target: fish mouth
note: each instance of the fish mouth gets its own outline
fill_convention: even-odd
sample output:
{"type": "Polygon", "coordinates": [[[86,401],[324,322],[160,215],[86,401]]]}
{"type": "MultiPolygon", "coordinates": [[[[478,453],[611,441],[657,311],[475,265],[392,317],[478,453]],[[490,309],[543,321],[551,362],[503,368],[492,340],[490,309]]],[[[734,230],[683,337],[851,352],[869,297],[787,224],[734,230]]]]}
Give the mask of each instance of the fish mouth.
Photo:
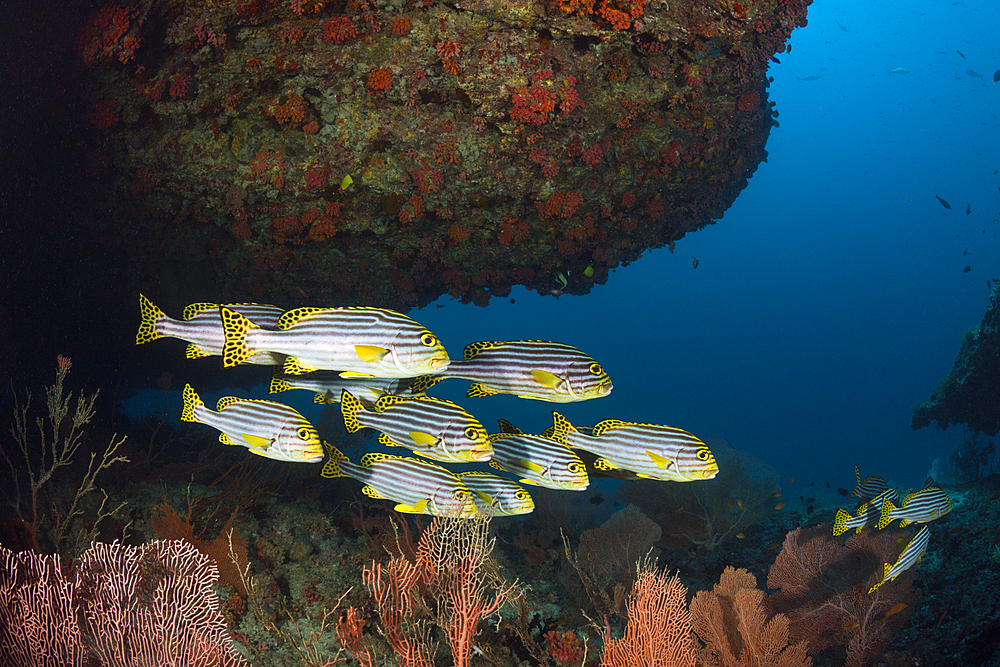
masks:
{"type": "Polygon", "coordinates": [[[429,364],[432,370],[445,370],[450,363],[450,358],[446,357],[435,357],[431,359],[429,364]]]}
{"type": "Polygon", "coordinates": [[[470,456],[473,461],[489,461],[492,457],[493,453],[493,449],[474,449],[470,451],[470,456]]]}
{"type": "Polygon", "coordinates": [[[599,385],[598,389],[598,393],[602,396],[606,396],[612,392],[613,386],[610,382],[606,382],[599,385]]]}

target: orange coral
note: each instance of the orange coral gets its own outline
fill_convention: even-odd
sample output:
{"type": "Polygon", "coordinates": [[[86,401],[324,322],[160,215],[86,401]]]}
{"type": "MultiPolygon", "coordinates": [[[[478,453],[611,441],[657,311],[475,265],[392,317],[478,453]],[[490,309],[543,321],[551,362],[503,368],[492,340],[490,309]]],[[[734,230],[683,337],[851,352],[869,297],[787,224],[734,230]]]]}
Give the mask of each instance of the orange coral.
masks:
{"type": "Polygon", "coordinates": [[[596,9],[596,13],[612,24],[617,29],[624,30],[632,26],[632,21],[643,14],[646,0],[600,0],[596,9]]]}
{"type": "Polygon", "coordinates": [[[380,68],[369,73],[366,78],[365,85],[370,95],[384,97],[385,93],[389,90],[392,84],[392,76],[391,71],[387,68],[380,68]]]}
{"type": "Polygon", "coordinates": [[[391,28],[394,33],[400,36],[410,31],[411,27],[411,23],[407,16],[401,15],[392,19],[391,28]]]}
{"type": "Polygon", "coordinates": [[[351,18],[345,15],[337,15],[329,18],[323,23],[324,33],[323,39],[328,42],[339,44],[358,36],[358,30],[351,18]]]}
{"type": "Polygon", "coordinates": [[[284,124],[300,123],[304,120],[306,107],[306,101],[301,97],[290,92],[285,96],[278,97],[273,99],[268,102],[266,113],[274,117],[279,123],[284,124]]]}

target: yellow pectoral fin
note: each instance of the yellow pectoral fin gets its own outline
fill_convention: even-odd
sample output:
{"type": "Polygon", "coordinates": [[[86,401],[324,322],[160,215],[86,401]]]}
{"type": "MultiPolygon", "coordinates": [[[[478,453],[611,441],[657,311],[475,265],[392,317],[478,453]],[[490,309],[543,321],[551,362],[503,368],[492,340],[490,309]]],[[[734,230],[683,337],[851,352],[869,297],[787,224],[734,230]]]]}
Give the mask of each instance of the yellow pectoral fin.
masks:
{"type": "Polygon", "coordinates": [[[252,447],[264,451],[266,451],[271,444],[271,440],[262,437],[249,434],[243,434],[242,437],[244,441],[252,447]]]}
{"type": "Polygon", "coordinates": [[[534,369],[530,373],[536,382],[553,390],[561,381],[559,377],[549,372],[538,369],[534,369]]]}
{"type": "Polygon", "coordinates": [[[647,456],[651,459],[653,463],[663,470],[668,470],[674,466],[674,462],[669,459],[650,451],[646,451],[647,456]]]}
{"type": "Polygon", "coordinates": [[[365,378],[374,377],[373,375],[356,371],[344,371],[339,374],[341,378],[365,378]]]}
{"type": "Polygon", "coordinates": [[[518,395],[517,397],[522,399],[531,400],[545,400],[539,397],[524,395],[518,395]]]}
{"type": "Polygon", "coordinates": [[[484,504],[488,506],[492,505],[494,499],[486,493],[480,490],[476,490],[475,493],[484,504]]]}
{"type": "Polygon", "coordinates": [[[365,345],[356,345],[355,348],[356,353],[359,359],[367,363],[378,363],[388,354],[388,350],[382,347],[365,345]]]}
{"type": "Polygon", "coordinates": [[[534,462],[529,460],[521,459],[520,463],[523,467],[531,471],[536,474],[540,475],[545,472],[545,468],[534,462]]]}
{"type": "Polygon", "coordinates": [[[394,508],[395,510],[404,513],[424,514],[428,502],[427,498],[411,505],[397,504],[394,508]]]}
{"type": "Polygon", "coordinates": [[[528,479],[520,479],[518,483],[539,486],[538,482],[528,479]]]}
{"type": "Polygon", "coordinates": [[[436,445],[438,441],[438,439],[432,435],[424,432],[412,431],[408,435],[416,444],[427,447],[432,447],[436,445]]]}

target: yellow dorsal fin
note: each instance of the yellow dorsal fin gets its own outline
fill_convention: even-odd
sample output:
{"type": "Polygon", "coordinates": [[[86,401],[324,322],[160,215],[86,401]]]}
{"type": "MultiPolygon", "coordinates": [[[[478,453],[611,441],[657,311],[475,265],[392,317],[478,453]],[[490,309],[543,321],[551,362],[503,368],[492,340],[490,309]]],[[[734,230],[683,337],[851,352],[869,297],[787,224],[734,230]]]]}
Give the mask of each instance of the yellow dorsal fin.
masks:
{"type": "Polygon", "coordinates": [[[186,358],[191,359],[202,358],[210,355],[210,353],[203,348],[196,344],[192,343],[186,347],[186,358]]]}
{"type": "Polygon", "coordinates": [[[603,420],[595,425],[593,431],[593,437],[597,437],[606,432],[617,427],[628,425],[630,423],[621,420],[613,419],[606,419],[608,420],[603,420]]]}
{"type": "Polygon", "coordinates": [[[209,303],[194,303],[185,307],[182,316],[184,320],[190,320],[202,313],[213,310],[217,311],[219,304],[209,303]]]}
{"type": "Polygon", "coordinates": [[[302,320],[315,313],[330,309],[315,308],[309,307],[303,307],[284,312],[279,318],[276,324],[276,329],[281,330],[287,330],[302,320]]]}
{"type": "Polygon", "coordinates": [[[468,344],[463,350],[463,358],[467,360],[473,358],[482,352],[491,349],[501,346],[505,344],[503,341],[481,341],[468,344]]]}
{"type": "Polygon", "coordinates": [[[219,399],[216,409],[219,411],[223,410],[225,408],[238,403],[245,402],[245,400],[235,396],[227,396],[219,399]]]}

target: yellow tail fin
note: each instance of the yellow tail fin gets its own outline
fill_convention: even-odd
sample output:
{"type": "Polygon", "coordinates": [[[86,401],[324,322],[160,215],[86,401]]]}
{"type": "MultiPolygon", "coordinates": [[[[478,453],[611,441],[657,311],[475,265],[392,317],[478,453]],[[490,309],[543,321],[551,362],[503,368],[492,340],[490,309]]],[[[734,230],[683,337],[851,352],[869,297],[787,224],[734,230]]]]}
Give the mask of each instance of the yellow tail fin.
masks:
{"type": "Polygon", "coordinates": [[[224,306],[220,306],[219,309],[225,334],[225,341],[222,354],[223,358],[223,367],[227,368],[232,367],[244,362],[253,353],[246,344],[246,335],[250,330],[260,328],[239,313],[224,306]]]}
{"type": "Polygon", "coordinates": [[[143,295],[139,293],[139,299],[141,315],[141,321],[136,338],[136,344],[142,344],[162,337],[158,330],[158,322],[166,318],[165,313],[156,306],[147,298],[143,295]]]}
{"type": "Polygon", "coordinates": [[[354,433],[362,428],[357,416],[359,412],[364,411],[364,408],[361,402],[347,390],[343,390],[341,398],[341,411],[344,418],[345,428],[348,433],[354,433]]]}
{"type": "Polygon", "coordinates": [[[188,383],[183,390],[183,407],[181,417],[182,421],[197,422],[201,422],[196,416],[194,411],[196,407],[205,407],[202,401],[188,383]]]}
{"type": "Polygon", "coordinates": [[[325,478],[329,478],[342,477],[346,476],[341,469],[342,462],[349,462],[348,458],[334,446],[324,440],[323,444],[328,454],[328,461],[325,463],[320,475],[325,478]]]}

